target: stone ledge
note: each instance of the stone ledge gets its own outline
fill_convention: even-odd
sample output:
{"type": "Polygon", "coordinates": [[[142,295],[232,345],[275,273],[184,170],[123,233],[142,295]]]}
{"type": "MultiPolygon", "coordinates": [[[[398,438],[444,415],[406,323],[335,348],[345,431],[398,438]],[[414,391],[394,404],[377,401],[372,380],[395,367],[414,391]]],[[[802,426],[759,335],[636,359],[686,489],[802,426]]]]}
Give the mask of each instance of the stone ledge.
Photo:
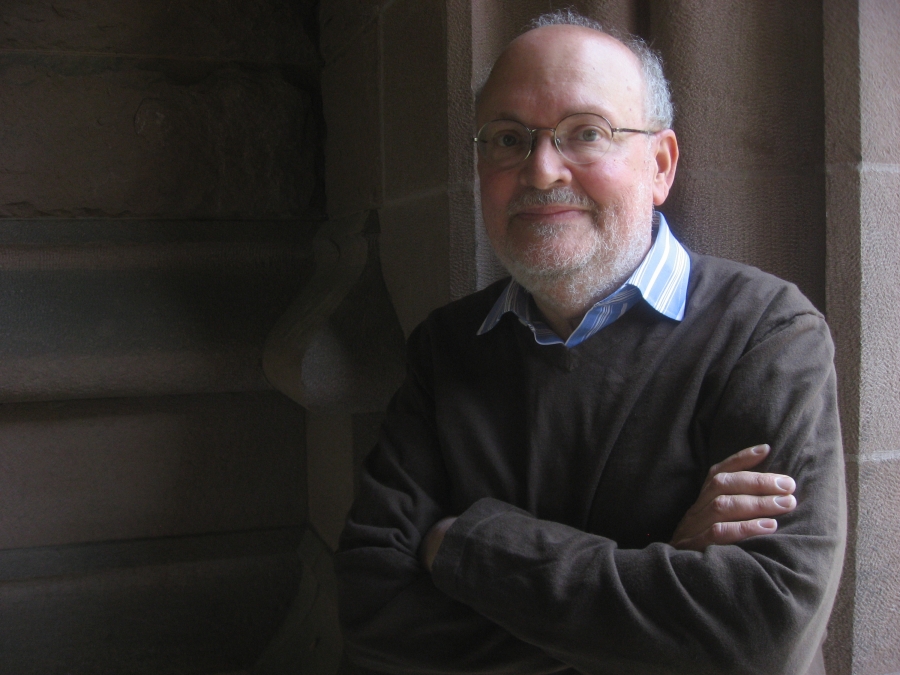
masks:
{"type": "Polygon", "coordinates": [[[0,401],[24,401],[236,391],[268,389],[261,370],[262,347],[269,330],[313,272],[311,239],[318,223],[296,221],[208,222],[35,220],[0,222],[0,323],[0,401]]]}
{"type": "Polygon", "coordinates": [[[4,496],[0,519],[0,550],[221,532],[304,526],[307,516],[303,409],[277,392],[260,393],[204,395],[8,404],[0,405],[0,493],[4,496]]]}
{"type": "Polygon", "coordinates": [[[171,2],[167,0],[66,0],[52,3],[39,0],[18,0],[0,7],[0,24],[4,28],[0,41],[0,49],[17,49],[173,56],[184,58],[206,58],[317,65],[319,60],[317,50],[307,33],[307,22],[314,20],[310,1],[288,3],[269,0],[193,0],[189,2],[171,2]]]}
{"type": "Polygon", "coordinates": [[[0,54],[0,137],[5,152],[0,184],[0,217],[21,218],[54,217],[95,217],[233,219],[299,218],[320,205],[320,114],[316,108],[318,82],[288,68],[190,62],[168,59],[133,59],[102,56],[0,54]]]}
{"type": "MultiPolygon", "coordinates": [[[[115,554],[105,567],[31,580],[0,582],[0,669],[5,673],[95,675],[127,673],[135,675],[237,671],[254,663],[277,630],[298,587],[302,570],[293,536],[278,544],[273,536],[267,550],[255,552],[247,545],[266,537],[250,533],[236,549],[234,543],[209,547],[209,538],[118,545],[118,557],[131,555],[144,561],[118,568],[115,554]],[[195,545],[210,555],[157,556],[147,551],[175,546],[187,552],[195,545]]],[[[57,567],[72,551],[48,550],[31,553],[33,561],[43,556],[45,567],[57,567]]],[[[93,555],[101,560],[110,547],[102,544],[93,549],[93,555]]]]}

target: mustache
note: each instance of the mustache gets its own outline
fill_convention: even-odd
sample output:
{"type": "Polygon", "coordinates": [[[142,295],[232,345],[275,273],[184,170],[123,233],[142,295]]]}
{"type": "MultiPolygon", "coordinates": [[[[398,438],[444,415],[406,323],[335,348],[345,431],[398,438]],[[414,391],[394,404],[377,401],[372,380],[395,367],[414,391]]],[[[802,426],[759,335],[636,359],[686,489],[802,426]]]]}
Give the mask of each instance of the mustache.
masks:
{"type": "Polygon", "coordinates": [[[531,188],[517,196],[508,204],[507,215],[511,217],[525,208],[540,206],[558,205],[575,206],[588,209],[595,213],[599,211],[599,207],[597,203],[588,197],[578,194],[570,187],[556,187],[549,190],[539,190],[535,188],[531,188]]]}

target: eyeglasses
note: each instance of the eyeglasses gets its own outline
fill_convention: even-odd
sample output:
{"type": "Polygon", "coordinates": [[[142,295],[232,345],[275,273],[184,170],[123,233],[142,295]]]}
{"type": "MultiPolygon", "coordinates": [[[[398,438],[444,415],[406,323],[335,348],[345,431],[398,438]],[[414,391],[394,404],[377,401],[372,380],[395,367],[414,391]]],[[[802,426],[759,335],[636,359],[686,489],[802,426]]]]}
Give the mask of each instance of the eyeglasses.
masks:
{"type": "Polygon", "coordinates": [[[611,147],[615,133],[637,133],[653,135],[655,131],[625,128],[614,128],[604,116],[590,113],[577,113],[561,119],[555,128],[531,128],[512,120],[495,120],[485,124],[474,139],[481,157],[486,161],[499,168],[510,168],[525,160],[532,152],[537,138],[536,133],[544,130],[552,132],[554,146],[565,159],[575,164],[589,164],[600,159],[611,147]]]}

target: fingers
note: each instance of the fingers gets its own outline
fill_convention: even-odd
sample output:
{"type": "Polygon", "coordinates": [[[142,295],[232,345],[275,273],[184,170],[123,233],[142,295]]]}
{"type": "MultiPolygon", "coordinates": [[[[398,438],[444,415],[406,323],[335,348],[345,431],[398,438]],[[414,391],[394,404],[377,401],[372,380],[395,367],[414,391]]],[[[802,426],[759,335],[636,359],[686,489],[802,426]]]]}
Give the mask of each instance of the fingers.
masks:
{"type": "Polygon", "coordinates": [[[797,503],[794,495],[766,496],[761,497],[746,495],[722,495],[711,501],[707,510],[701,517],[705,517],[706,523],[699,523],[703,529],[714,527],[718,524],[735,522],[761,518],[773,518],[791,512],[796,508],[797,503]]]}
{"type": "Polygon", "coordinates": [[[672,537],[672,546],[700,550],[712,544],[733,544],[750,537],[775,532],[778,526],[774,519],[796,509],[797,501],[793,494],[796,488],[795,480],[785,475],[753,471],[770,453],[771,447],[765,444],[743,449],[710,468],[697,500],[685,514],[672,537]]]}
{"type": "MultiPolygon", "coordinates": [[[[791,477],[779,474],[758,473],[747,470],[734,473],[720,473],[707,479],[696,502],[689,512],[695,522],[700,522],[704,528],[720,520],[741,520],[745,518],[738,517],[709,519],[722,511],[722,504],[731,504],[727,498],[740,496],[755,497],[770,497],[769,504],[776,498],[791,496],[796,488],[796,483],[791,477]]],[[[780,512],[757,513],[753,517],[780,515],[780,512]]]]}
{"type": "Polygon", "coordinates": [[[719,495],[733,495],[737,494],[758,495],[771,495],[775,496],[792,494],[796,488],[796,482],[790,477],[785,475],[770,473],[760,473],[748,471],[740,471],[732,473],[720,473],[710,478],[701,493],[701,497],[707,497],[711,499],[719,495]]]}
{"type": "Polygon", "coordinates": [[[753,468],[761,463],[768,455],[771,449],[768,444],[762,444],[746,448],[728,457],[710,468],[708,475],[710,477],[723,472],[730,472],[745,471],[753,468]]]}
{"type": "MultiPolygon", "coordinates": [[[[719,495],[704,505],[689,511],[680,524],[673,537],[673,541],[694,538],[698,536],[709,538],[718,544],[722,536],[717,530],[724,528],[732,534],[735,527],[747,522],[762,519],[769,519],[789,513],[796,508],[797,503],[794,495],[764,496],[738,495],[719,495]]],[[[755,535],[763,532],[754,531],[755,535]]],[[[732,539],[727,543],[735,543],[732,539]]]]}
{"type": "Polygon", "coordinates": [[[675,548],[686,550],[704,551],[709,545],[724,545],[737,543],[754,536],[774,533],[777,529],[777,522],[770,518],[761,518],[759,519],[737,522],[725,522],[717,523],[700,534],[672,543],[675,548]]]}

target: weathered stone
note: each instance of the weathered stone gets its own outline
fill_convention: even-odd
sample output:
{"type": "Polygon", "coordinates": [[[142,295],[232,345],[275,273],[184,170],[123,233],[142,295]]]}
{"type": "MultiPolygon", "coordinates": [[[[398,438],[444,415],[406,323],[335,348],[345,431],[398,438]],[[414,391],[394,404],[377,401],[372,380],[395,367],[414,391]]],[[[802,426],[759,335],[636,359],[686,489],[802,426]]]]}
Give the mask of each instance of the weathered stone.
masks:
{"type": "Polygon", "coordinates": [[[208,395],[0,405],[0,494],[4,494],[4,507],[0,514],[0,549],[280,527],[301,526],[306,520],[304,441],[302,410],[278,393],[208,395]]]}
{"type": "Polygon", "coordinates": [[[849,454],[848,481],[850,496],[848,556],[826,647],[829,675],[882,675],[900,670],[900,643],[894,638],[898,633],[900,530],[895,494],[900,471],[900,452],[897,440],[900,429],[900,356],[896,336],[900,323],[897,264],[900,203],[900,162],[897,127],[888,119],[900,100],[900,88],[896,76],[899,8],[892,2],[828,0],[823,3],[827,174],[828,317],[834,331],[845,450],[849,454]]]}
{"type": "Polygon", "coordinates": [[[319,534],[332,551],[337,549],[338,540],[354,497],[354,457],[352,416],[345,413],[310,412],[306,416],[307,464],[310,526],[319,534]]]}
{"type": "Polygon", "coordinates": [[[326,176],[328,215],[333,219],[379,207],[382,201],[382,142],[380,102],[379,48],[376,29],[372,25],[336,60],[324,68],[322,75],[322,91],[324,115],[328,122],[328,132],[326,146],[326,176]]]}
{"type": "Polygon", "coordinates": [[[267,389],[260,365],[265,336],[309,276],[312,265],[309,239],[316,224],[293,221],[247,223],[56,221],[0,221],[0,341],[0,401],[13,401],[267,389]]]}
{"type": "Polygon", "coordinates": [[[698,252],[716,255],[753,265],[797,284],[817,307],[825,309],[825,244],[824,183],[821,175],[800,170],[774,174],[762,171],[750,172],[722,169],[715,173],[686,166],[678,170],[675,189],[662,208],[675,232],[687,246],[698,252]]]}
{"type": "Polygon", "coordinates": [[[407,335],[435,308],[447,303],[450,299],[449,286],[447,195],[443,191],[418,198],[387,205],[381,210],[381,244],[384,278],[402,327],[407,335]]]}
{"type": "Polygon", "coordinates": [[[859,457],[859,492],[858,521],[856,526],[855,593],[852,649],[853,675],[881,675],[900,672],[900,646],[894,638],[900,634],[900,560],[900,507],[896,498],[897,486],[900,482],[900,449],[892,452],[877,453],[859,457]]]}
{"type": "Polygon", "coordinates": [[[329,63],[339,56],[342,51],[358,40],[361,34],[365,31],[370,30],[386,0],[322,0],[319,12],[321,49],[324,59],[329,63]]]}
{"type": "Polygon", "coordinates": [[[107,674],[156,675],[163,673],[205,673],[231,671],[251,666],[275,633],[300,582],[301,570],[296,534],[268,533],[183,538],[153,542],[134,542],[20,552],[0,552],[0,569],[31,567],[31,575],[0,580],[0,670],[6,673],[93,675],[107,674]]]}
{"type": "Polygon", "coordinates": [[[350,413],[384,410],[405,372],[403,334],[382,277],[377,247],[377,214],[372,212],[329,222],[320,229],[315,239],[316,272],[275,326],[267,339],[263,357],[264,372],[274,386],[309,410],[350,413]]]}
{"type": "Polygon", "coordinates": [[[279,218],[307,215],[316,185],[316,151],[320,134],[308,93],[286,80],[278,69],[253,70],[204,62],[144,61],[107,57],[74,57],[10,54],[0,55],[0,77],[5,93],[0,99],[0,142],[4,150],[4,180],[0,181],[0,217],[86,217],[279,218]]]}
{"type": "Polygon", "coordinates": [[[402,198],[427,189],[445,185],[448,178],[448,152],[447,85],[445,77],[435,77],[436,73],[445,73],[447,69],[446,23],[442,0],[399,0],[384,11],[383,22],[384,176],[385,201],[402,198]]]}
{"type": "Polygon", "coordinates": [[[292,672],[301,675],[333,675],[339,672],[343,651],[343,641],[337,616],[337,583],[329,550],[311,531],[307,530],[298,549],[303,566],[303,574],[298,591],[286,618],[278,633],[252,669],[253,675],[285,675],[292,672]]]}
{"type": "Polygon", "coordinates": [[[779,171],[800,168],[810,172],[820,171],[824,161],[824,134],[821,5],[813,0],[801,0],[791,3],[747,3],[731,2],[724,5],[698,0],[679,0],[675,2],[652,2],[651,27],[655,47],[661,50],[672,89],[676,112],[676,128],[683,151],[683,162],[696,170],[716,171],[726,167],[745,170],[760,169],[779,171]]]}
{"type": "MultiPolygon", "coordinates": [[[[889,167],[865,161],[861,167],[861,230],[859,239],[861,259],[862,286],[858,310],[862,315],[864,329],[861,342],[860,399],[866,402],[860,417],[860,453],[893,452],[900,449],[900,342],[897,338],[900,325],[900,246],[900,163],[889,167]]],[[[900,535],[895,541],[900,550],[900,535]]],[[[900,659],[900,644],[895,652],[900,659]]]]}
{"type": "Polygon", "coordinates": [[[865,6],[865,11],[860,13],[860,31],[863,38],[860,43],[859,58],[862,113],[861,139],[863,155],[868,162],[895,165],[900,164],[900,126],[897,122],[897,112],[900,108],[900,84],[898,80],[897,64],[900,60],[900,3],[884,0],[859,3],[865,6]]]}
{"type": "Polygon", "coordinates": [[[385,415],[383,411],[373,413],[361,413],[353,415],[353,463],[354,485],[354,497],[357,493],[359,474],[366,458],[377,442],[385,415]]]}
{"type": "Polygon", "coordinates": [[[755,3],[714,3],[698,0],[650,2],[650,36],[666,61],[666,72],[672,83],[681,156],[673,190],[661,210],[682,228],[688,242],[702,251],[751,263],[797,283],[819,308],[824,308],[825,293],[824,206],[824,134],[821,5],[811,0],[787,4],[755,3]]]}
{"type": "Polygon", "coordinates": [[[175,3],[164,0],[18,0],[0,5],[0,49],[86,52],[182,58],[288,63],[316,69],[319,61],[316,48],[307,33],[307,23],[314,20],[314,3],[309,0],[195,0],[175,3]]]}

